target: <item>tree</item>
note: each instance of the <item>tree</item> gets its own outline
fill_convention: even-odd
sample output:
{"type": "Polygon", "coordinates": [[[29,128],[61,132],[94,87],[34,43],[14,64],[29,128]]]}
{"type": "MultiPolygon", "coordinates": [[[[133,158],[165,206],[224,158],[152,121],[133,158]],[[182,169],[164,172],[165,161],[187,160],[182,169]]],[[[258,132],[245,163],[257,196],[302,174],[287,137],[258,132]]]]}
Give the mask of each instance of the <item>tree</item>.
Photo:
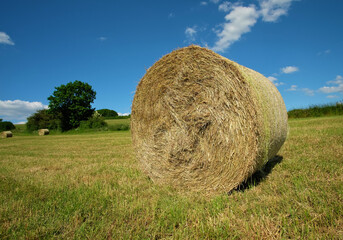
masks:
{"type": "Polygon", "coordinates": [[[101,109],[96,111],[101,114],[104,118],[113,118],[118,116],[118,113],[116,111],[108,109],[101,109]]]}
{"type": "Polygon", "coordinates": [[[44,109],[43,110],[39,110],[35,113],[28,117],[27,120],[26,126],[27,130],[32,131],[45,128],[52,129],[57,129],[61,128],[60,116],[51,114],[48,110],[44,109]]]}
{"type": "Polygon", "coordinates": [[[49,106],[50,112],[54,114],[60,114],[61,126],[62,131],[70,130],[79,126],[81,121],[86,120],[90,118],[94,112],[94,108],[91,107],[91,103],[93,103],[96,95],[96,93],[89,84],[77,80],[64,85],[59,86],[54,88],[56,89],[53,93],[48,99],[50,101],[49,106]]]}
{"type": "Polygon", "coordinates": [[[9,121],[0,121],[0,131],[6,131],[15,129],[15,127],[13,123],[9,121]]]}
{"type": "Polygon", "coordinates": [[[95,111],[92,117],[85,121],[81,121],[79,129],[101,129],[107,127],[108,125],[105,121],[103,117],[96,111],[95,111]]]}

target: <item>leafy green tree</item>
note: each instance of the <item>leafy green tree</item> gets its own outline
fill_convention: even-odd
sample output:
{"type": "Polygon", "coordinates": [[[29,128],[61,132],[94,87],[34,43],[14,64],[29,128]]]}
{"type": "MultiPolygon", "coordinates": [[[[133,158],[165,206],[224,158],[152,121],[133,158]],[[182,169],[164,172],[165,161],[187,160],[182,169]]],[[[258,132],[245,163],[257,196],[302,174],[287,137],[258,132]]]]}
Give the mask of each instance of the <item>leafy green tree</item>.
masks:
{"type": "Polygon", "coordinates": [[[104,118],[114,118],[118,116],[118,113],[116,111],[108,109],[101,109],[96,111],[101,114],[104,118]]]}
{"type": "Polygon", "coordinates": [[[28,131],[32,131],[45,128],[52,129],[60,129],[61,125],[60,116],[58,116],[51,114],[48,110],[44,109],[43,110],[39,110],[35,113],[33,114],[29,117],[27,119],[26,127],[28,131]]]}
{"type": "Polygon", "coordinates": [[[13,123],[8,121],[0,121],[0,131],[6,131],[15,129],[15,127],[13,123]]]}
{"type": "Polygon", "coordinates": [[[77,80],[61,86],[54,88],[56,89],[53,93],[48,99],[50,101],[49,106],[50,112],[54,114],[60,114],[61,126],[62,131],[70,130],[79,126],[81,121],[86,120],[90,118],[94,112],[94,108],[91,107],[91,103],[93,103],[95,99],[96,93],[89,84],[77,80]]]}

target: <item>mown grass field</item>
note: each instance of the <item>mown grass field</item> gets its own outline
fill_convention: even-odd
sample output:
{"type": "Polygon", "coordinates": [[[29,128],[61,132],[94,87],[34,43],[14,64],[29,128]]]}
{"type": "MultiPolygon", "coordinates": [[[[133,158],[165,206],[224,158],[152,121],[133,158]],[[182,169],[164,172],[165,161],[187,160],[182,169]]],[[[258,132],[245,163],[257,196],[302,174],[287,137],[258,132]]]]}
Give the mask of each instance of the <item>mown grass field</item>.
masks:
{"type": "Polygon", "coordinates": [[[0,139],[0,239],[159,239],[343,239],[343,116],[333,117],[291,120],[289,136],[277,159],[268,163],[263,173],[256,174],[249,184],[240,190],[228,195],[224,193],[217,196],[207,197],[200,193],[181,193],[168,186],[155,185],[141,171],[132,149],[130,131],[109,131],[78,134],[63,134],[43,136],[17,136],[7,139],[0,139]]]}

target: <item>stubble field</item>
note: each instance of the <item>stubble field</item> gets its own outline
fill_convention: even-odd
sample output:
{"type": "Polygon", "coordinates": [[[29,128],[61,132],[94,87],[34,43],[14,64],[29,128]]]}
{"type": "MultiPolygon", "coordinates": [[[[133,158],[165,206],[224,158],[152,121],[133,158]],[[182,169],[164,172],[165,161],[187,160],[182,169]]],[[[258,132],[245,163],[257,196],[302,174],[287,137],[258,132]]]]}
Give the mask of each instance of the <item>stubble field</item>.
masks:
{"type": "Polygon", "coordinates": [[[255,175],[238,190],[231,193],[208,197],[201,193],[178,192],[169,186],[160,186],[153,183],[140,169],[131,145],[130,131],[108,131],[51,135],[45,136],[16,135],[12,138],[0,140],[0,239],[132,239],[331,239],[343,239],[343,116],[289,120],[290,130],[288,138],[277,158],[270,161],[263,170],[255,175]]]}

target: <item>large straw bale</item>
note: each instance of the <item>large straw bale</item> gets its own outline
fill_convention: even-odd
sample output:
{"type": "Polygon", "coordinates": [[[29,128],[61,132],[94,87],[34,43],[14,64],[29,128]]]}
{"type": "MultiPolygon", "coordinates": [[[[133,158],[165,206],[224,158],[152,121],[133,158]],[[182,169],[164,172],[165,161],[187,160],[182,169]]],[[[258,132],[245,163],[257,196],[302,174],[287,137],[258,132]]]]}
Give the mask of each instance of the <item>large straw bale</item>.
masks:
{"type": "Polygon", "coordinates": [[[13,136],[12,132],[10,131],[5,131],[1,132],[1,137],[4,138],[8,138],[13,136]]]}
{"type": "Polygon", "coordinates": [[[38,132],[39,136],[48,135],[49,134],[49,130],[47,129],[39,129],[38,132]]]}
{"type": "Polygon", "coordinates": [[[131,120],[132,137],[137,156],[144,170],[155,183],[168,184],[187,191],[226,192],[236,187],[264,165],[271,158],[275,156],[285,141],[287,134],[287,112],[282,97],[276,88],[267,78],[252,70],[242,66],[219,55],[210,50],[196,46],[190,46],[172,52],[163,57],[149,69],[139,83],[133,100],[131,120]]]}

